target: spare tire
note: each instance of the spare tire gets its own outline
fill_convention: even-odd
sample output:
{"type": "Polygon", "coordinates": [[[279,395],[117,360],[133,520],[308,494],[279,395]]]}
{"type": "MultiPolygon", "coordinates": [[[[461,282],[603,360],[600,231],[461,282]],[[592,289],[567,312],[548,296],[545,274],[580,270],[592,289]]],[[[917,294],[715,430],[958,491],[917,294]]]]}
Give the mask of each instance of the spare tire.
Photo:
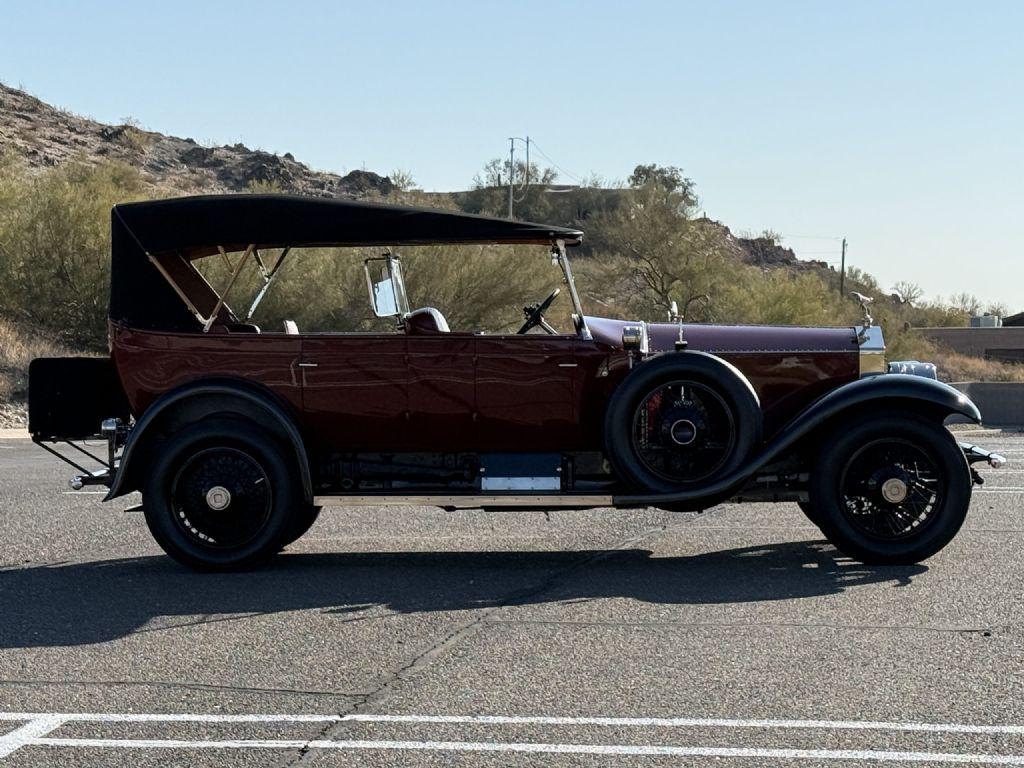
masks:
{"type": "Polygon", "coordinates": [[[605,420],[605,442],[608,458],[621,479],[640,490],[658,493],[707,485],[741,468],[752,451],[762,440],[762,413],[757,395],[743,373],[721,358],[704,352],[686,351],[659,355],[637,365],[616,390],[609,403],[605,420]]]}

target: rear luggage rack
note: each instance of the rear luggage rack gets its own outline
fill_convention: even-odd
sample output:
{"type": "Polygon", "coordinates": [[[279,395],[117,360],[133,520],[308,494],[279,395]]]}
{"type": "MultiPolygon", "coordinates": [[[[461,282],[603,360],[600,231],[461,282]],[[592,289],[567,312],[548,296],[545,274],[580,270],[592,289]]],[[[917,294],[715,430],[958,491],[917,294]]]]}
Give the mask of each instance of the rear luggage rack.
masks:
{"type": "Polygon", "coordinates": [[[109,488],[120,461],[116,451],[124,442],[129,430],[117,417],[103,420],[98,437],[105,439],[107,446],[107,458],[104,459],[87,450],[77,442],[70,439],[54,438],[45,438],[33,435],[33,442],[37,445],[76,469],[81,473],[72,477],[68,482],[72,490],[80,490],[86,486],[101,485],[109,488]],[[61,444],[69,447],[101,465],[101,469],[91,470],[51,446],[53,444],[61,444]]]}

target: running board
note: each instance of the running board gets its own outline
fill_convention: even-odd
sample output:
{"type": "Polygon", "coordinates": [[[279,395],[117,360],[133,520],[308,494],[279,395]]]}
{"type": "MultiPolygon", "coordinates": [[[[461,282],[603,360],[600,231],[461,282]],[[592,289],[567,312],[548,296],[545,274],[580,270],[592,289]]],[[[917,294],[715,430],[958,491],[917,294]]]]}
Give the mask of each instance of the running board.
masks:
{"type": "Polygon", "coordinates": [[[507,507],[518,508],[600,508],[613,506],[612,495],[587,495],[550,494],[546,495],[344,495],[314,496],[314,506],[383,506],[394,505],[433,506],[447,508],[474,509],[507,507]]]}

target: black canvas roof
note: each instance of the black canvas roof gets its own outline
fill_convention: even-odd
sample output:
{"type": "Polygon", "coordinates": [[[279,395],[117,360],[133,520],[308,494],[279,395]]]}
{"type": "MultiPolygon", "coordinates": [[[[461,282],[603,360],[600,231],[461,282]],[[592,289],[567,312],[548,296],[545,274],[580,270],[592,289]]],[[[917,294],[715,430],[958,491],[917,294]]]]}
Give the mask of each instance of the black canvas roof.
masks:
{"type": "Polygon", "coordinates": [[[319,246],[367,246],[478,243],[545,244],[561,238],[568,245],[580,243],[583,232],[571,229],[432,209],[284,195],[249,195],[242,194],[185,197],[119,205],[114,208],[114,216],[129,232],[147,254],[182,252],[193,258],[217,253],[217,246],[238,251],[253,243],[260,248],[319,246]]]}
{"type": "Polygon", "coordinates": [[[110,318],[135,327],[168,330],[194,330],[198,322],[148,257],[177,254],[189,260],[216,254],[219,246],[230,252],[243,250],[251,244],[258,248],[454,244],[551,244],[560,239],[573,246],[582,240],[582,232],[572,229],[430,209],[284,195],[208,195],[115,205],[111,218],[112,244],[110,318]]]}

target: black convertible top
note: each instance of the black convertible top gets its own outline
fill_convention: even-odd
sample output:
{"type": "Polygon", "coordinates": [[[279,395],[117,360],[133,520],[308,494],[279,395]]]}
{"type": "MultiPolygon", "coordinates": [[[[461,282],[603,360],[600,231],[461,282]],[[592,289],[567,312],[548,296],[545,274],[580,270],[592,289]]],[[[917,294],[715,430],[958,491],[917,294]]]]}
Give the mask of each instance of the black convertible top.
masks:
{"type": "Polygon", "coordinates": [[[148,255],[179,251],[191,258],[216,254],[220,245],[230,252],[254,244],[259,248],[335,246],[372,246],[477,243],[526,244],[550,244],[561,238],[568,246],[580,243],[583,233],[578,230],[433,209],[285,195],[259,195],[237,194],[184,197],[114,206],[113,219],[124,227],[148,255]]]}
{"type": "MultiPolygon", "coordinates": [[[[432,209],[285,195],[230,194],[184,197],[116,205],[112,210],[111,227],[112,248],[110,318],[134,327],[171,330],[195,330],[196,318],[155,264],[154,257],[169,258],[180,263],[219,253],[219,247],[228,252],[241,251],[253,244],[258,249],[316,247],[341,247],[446,244],[553,244],[560,239],[567,245],[580,244],[583,234],[580,230],[432,209]]],[[[203,280],[199,293],[210,293],[203,280]]]]}

